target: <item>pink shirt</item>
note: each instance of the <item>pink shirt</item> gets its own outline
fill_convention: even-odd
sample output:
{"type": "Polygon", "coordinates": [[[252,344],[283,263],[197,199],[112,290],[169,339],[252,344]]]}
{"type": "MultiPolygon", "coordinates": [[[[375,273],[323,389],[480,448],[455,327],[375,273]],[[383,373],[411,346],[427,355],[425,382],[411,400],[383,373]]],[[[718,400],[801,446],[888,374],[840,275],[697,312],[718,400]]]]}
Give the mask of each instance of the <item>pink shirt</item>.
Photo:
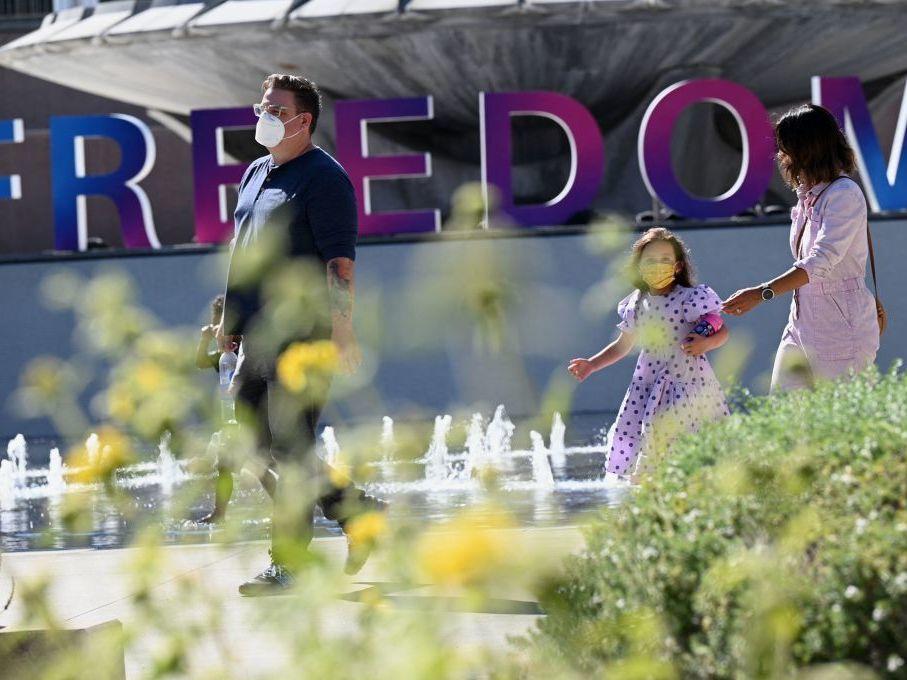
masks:
{"type": "Polygon", "coordinates": [[[867,206],[862,191],[853,180],[837,180],[817,199],[818,195],[829,183],[820,183],[808,190],[801,187],[797,189],[798,203],[791,211],[792,224],[790,236],[791,251],[795,259],[794,266],[804,269],[808,274],[810,282],[840,280],[865,277],[868,252],[867,229],[867,206]],[[808,215],[810,219],[800,245],[800,253],[795,252],[797,237],[808,215]]]}
{"type": "MultiPolygon", "coordinates": [[[[791,315],[783,336],[778,361],[788,354],[806,357],[812,375],[827,378],[839,376],[851,369],[860,370],[873,360],[879,345],[879,331],[874,300],[865,283],[866,262],[868,257],[867,208],[861,189],[850,178],[838,180],[832,184],[822,183],[808,190],[798,189],[798,204],[792,211],[790,246],[795,259],[794,265],[806,270],[810,282],[797,289],[792,300],[791,315]],[[796,251],[796,242],[807,216],[811,217],[802,238],[799,256],[796,251]]],[[[778,363],[773,378],[773,385],[794,384],[791,373],[778,363]]]]}

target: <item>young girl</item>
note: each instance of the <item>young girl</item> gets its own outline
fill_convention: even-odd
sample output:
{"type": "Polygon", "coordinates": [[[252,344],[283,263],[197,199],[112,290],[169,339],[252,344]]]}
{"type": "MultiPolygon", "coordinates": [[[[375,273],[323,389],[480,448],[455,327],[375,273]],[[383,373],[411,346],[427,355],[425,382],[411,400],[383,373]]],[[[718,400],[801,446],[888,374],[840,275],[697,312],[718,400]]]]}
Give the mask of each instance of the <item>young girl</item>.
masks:
{"type": "MultiPolygon", "coordinates": [[[[224,459],[224,434],[219,431],[214,433],[208,446],[208,454],[216,458],[217,478],[215,486],[215,504],[212,512],[197,520],[200,523],[216,523],[224,518],[234,488],[233,471],[224,459]]],[[[215,329],[223,314],[224,295],[219,295],[211,301],[211,323],[201,328],[196,354],[196,367],[203,370],[212,369],[219,373],[219,362],[222,352],[216,342],[215,329]]],[[[230,349],[235,349],[232,344],[230,349]]]]}
{"type": "Polygon", "coordinates": [[[618,304],[620,336],[595,356],[572,359],[567,368],[579,381],[623,358],[638,344],[641,349],[632,380],[608,437],[606,471],[621,476],[637,476],[646,469],[645,458],[660,453],[678,435],[696,430],[702,423],[728,414],[725,398],[705,354],[727,342],[728,332],[719,319],[723,300],[706,285],[695,286],[687,249],[681,240],[667,229],[654,228],[647,231],[632,247],[631,264],[636,290],[618,304]]]}

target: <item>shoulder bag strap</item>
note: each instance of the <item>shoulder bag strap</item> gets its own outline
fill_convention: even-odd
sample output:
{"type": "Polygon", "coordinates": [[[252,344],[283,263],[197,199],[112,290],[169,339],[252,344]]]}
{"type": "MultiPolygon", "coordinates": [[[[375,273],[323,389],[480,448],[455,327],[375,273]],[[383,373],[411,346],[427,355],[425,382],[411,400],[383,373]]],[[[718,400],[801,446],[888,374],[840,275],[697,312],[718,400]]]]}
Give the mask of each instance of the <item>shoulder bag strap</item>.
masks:
{"type": "Polygon", "coordinates": [[[879,301],[879,293],[877,279],[873,245],[870,227],[869,226],[869,221],[867,218],[867,231],[868,245],[870,265],[874,290],[874,295],[877,302],[879,301]]]}

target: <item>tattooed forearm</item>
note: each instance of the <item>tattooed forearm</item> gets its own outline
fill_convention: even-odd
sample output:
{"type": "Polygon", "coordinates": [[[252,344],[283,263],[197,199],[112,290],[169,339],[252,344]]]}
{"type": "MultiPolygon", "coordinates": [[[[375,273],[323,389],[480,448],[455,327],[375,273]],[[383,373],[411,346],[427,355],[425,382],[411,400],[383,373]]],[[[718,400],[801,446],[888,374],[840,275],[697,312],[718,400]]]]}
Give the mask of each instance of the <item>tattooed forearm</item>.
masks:
{"type": "Polygon", "coordinates": [[[354,291],[354,263],[351,259],[341,257],[330,260],[327,264],[328,287],[330,298],[330,305],[332,316],[336,319],[351,320],[352,314],[354,291]]]}

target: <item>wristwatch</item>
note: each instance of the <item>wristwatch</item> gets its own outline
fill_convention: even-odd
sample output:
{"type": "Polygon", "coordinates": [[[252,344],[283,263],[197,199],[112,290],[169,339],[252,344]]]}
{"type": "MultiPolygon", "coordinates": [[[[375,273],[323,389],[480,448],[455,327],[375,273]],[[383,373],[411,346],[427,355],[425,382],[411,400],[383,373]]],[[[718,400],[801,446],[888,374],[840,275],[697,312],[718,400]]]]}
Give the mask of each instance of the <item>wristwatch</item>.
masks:
{"type": "Polygon", "coordinates": [[[763,301],[770,301],[775,297],[775,293],[769,284],[764,284],[761,288],[761,297],[763,301]]]}

